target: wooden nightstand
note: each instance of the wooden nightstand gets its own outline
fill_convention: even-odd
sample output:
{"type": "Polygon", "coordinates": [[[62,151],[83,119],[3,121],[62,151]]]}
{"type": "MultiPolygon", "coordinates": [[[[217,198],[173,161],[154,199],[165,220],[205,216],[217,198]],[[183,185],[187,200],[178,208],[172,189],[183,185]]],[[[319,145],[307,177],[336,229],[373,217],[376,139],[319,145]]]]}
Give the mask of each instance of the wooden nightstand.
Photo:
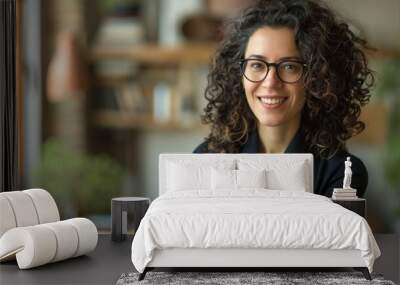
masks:
{"type": "Polygon", "coordinates": [[[366,199],[362,198],[356,198],[358,199],[350,200],[341,200],[331,199],[333,202],[338,204],[345,208],[350,210],[356,213],[365,218],[366,218],[366,199]]]}

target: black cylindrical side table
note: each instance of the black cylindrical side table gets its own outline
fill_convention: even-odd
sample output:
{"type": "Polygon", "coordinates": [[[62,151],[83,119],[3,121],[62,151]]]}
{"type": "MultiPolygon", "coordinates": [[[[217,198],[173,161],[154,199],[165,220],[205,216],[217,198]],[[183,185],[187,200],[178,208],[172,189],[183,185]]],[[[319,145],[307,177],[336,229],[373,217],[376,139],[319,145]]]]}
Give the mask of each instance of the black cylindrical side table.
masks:
{"type": "Polygon", "coordinates": [[[138,197],[120,197],[116,198],[113,198],[111,203],[112,225],[111,224],[112,232],[112,241],[121,241],[125,240],[128,234],[135,234],[141,220],[145,214],[149,206],[150,202],[150,198],[138,197]]]}

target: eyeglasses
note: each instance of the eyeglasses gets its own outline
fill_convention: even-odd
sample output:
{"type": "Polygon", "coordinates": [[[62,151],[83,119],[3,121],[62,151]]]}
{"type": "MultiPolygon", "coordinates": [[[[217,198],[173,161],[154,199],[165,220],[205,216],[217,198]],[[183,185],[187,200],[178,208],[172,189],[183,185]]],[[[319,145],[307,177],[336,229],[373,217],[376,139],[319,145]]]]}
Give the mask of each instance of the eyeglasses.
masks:
{"type": "Polygon", "coordinates": [[[285,83],[295,83],[300,80],[303,75],[307,65],[303,61],[289,60],[282,61],[278,63],[269,63],[260,59],[245,59],[240,62],[241,72],[243,76],[247,79],[252,82],[260,82],[264,80],[267,76],[269,72],[271,66],[275,67],[279,80],[285,83]]]}

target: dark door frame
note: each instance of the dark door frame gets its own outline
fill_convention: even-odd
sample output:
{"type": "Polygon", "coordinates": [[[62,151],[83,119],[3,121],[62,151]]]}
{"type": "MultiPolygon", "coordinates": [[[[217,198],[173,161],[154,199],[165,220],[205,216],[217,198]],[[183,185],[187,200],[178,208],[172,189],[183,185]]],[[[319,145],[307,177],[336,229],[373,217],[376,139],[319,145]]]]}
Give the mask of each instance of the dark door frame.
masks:
{"type": "Polygon", "coordinates": [[[1,134],[0,141],[0,191],[9,191],[18,190],[18,139],[17,116],[16,79],[16,0],[8,0],[4,1],[0,1],[0,130],[1,134]]]}

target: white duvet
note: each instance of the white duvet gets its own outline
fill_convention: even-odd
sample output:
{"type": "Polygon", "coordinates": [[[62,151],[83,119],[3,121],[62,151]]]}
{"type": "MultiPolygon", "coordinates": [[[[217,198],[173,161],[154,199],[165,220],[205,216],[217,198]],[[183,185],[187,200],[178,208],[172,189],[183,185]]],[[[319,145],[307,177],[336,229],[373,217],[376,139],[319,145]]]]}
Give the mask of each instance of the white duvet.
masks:
{"type": "Polygon", "coordinates": [[[252,189],[211,193],[194,191],[183,191],[167,193],[154,200],[141,222],[132,244],[132,261],[136,269],[141,273],[152,258],[154,249],[175,248],[264,248],[339,249],[359,249],[367,267],[371,273],[374,261],[380,255],[380,251],[372,234],[370,227],[364,218],[334,203],[326,197],[305,192],[252,189]]]}

